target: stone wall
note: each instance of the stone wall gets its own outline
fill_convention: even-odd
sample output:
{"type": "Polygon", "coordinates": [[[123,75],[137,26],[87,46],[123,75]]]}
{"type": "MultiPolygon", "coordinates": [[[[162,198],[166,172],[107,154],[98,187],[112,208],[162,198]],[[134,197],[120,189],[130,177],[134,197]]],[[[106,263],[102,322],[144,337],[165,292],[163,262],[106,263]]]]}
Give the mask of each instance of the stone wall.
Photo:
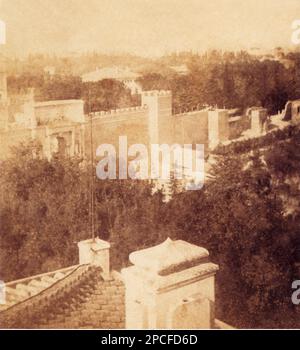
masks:
{"type": "Polygon", "coordinates": [[[57,134],[60,138],[61,128],[65,130],[68,125],[73,138],[73,127],[81,128],[82,132],[77,133],[76,141],[69,142],[70,155],[79,154],[90,158],[91,150],[91,117],[93,128],[93,152],[94,156],[99,145],[107,143],[114,145],[118,153],[120,136],[127,136],[128,146],[135,144],[172,144],[177,143],[181,145],[188,144],[203,144],[206,151],[213,148],[220,142],[228,140],[230,135],[227,110],[201,110],[172,116],[172,95],[170,91],[148,91],[142,93],[142,106],[94,113],[88,116],[84,116],[83,109],[83,100],[51,101],[24,105],[23,112],[18,114],[17,125],[9,124],[15,128],[22,129],[10,138],[10,131],[0,140],[4,145],[4,156],[7,156],[7,148],[12,144],[16,144],[22,141],[27,135],[33,139],[37,138],[41,141],[47,157],[51,157],[51,150],[50,141],[43,138],[45,132],[38,128],[47,128],[46,134],[57,134]],[[74,143],[79,143],[78,148],[74,143]],[[25,107],[28,109],[25,114],[25,107]],[[75,151],[76,146],[79,152],[75,151]],[[27,118],[22,118],[26,114],[27,118]]]}
{"type": "MultiPolygon", "coordinates": [[[[145,107],[134,107],[132,108],[120,109],[107,112],[100,112],[92,115],[93,131],[93,140],[94,156],[96,153],[96,149],[102,144],[108,143],[114,145],[117,152],[119,148],[119,136],[127,136],[128,146],[138,143],[149,144],[148,123],[148,109],[145,107]]],[[[91,144],[90,125],[90,117],[86,117],[85,132],[85,144],[86,156],[89,157],[91,144]]]]}
{"type": "Polygon", "coordinates": [[[176,115],[172,116],[173,136],[174,142],[181,144],[190,144],[188,143],[197,144],[204,144],[205,148],[209,147],[208,146],[208,111],[195,111],[183,114],[176,115]]]}
{"type": "Polygon", "coordinates": [[[34,108],[34,99],[33,90],[22,93],[14,94],[9,95],[8,110],[8,122],[10,127],[25,128],[30,128],[36,126],[36,122],[34,108]]]}
{"type": "Polygon", "coordinates": [[[44,125],[59,120],[63,120],[71,122],[84,123],[84,102],[81,100],[60,100],[58,101],[49,101],[36,103],[34,107],[35,116],[37,121],[37,125],[44,125]]]}
{"type": "Polygon", "coordinates": [[[147,106],[148,110],[148,130],[150,143],[154,144],[157,143],[170,143],[171,134],[172,130],[170,119],[172,115],[172,95],[170,91],[147,91],[142,93],[142,106],[147,106]]]}

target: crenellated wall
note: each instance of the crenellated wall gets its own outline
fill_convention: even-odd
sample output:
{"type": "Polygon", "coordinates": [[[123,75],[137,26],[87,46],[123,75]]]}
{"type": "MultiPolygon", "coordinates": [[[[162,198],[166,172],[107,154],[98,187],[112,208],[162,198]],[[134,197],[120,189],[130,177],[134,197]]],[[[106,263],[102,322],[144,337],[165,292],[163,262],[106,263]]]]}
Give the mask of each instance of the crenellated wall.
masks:
{"type": "Polygon", "coordinates": [[[94,155],[98,146],[105,143],[113,144],[118,151],[119,139],[120,136],[127,136],[128,145],[130,145],[138,143],[149,144],[148,125],[148,108],[146,107],[136,107],[113,110],[106,112],[98,112],[86,117],[85,130],[85,145],[86,155],[90,156],[91,138],[90,130],[91,122],[90,118],[92,118],[93,132],[93,141],[94,155]]]}
{"type": "Polygon", "coordinates": [[[63,140],[67,148],[66,154],[90,157],[92,143],[94,156],[99,145],[108,143],[115,146],[117,153],[119,145],[119,136],[126,136],[128,145],[139,144],[161,144],[165,143],[170,145],[176,143],[181,145],[188,144],[204,144],[206,151],[213,148],[220,142],[228,140],[230,136],[228,114],[226,110],[198,110],[172,116],[172,91],[153,91],[146,91],[142,93],[142,106],[97,112],[84,116],[83,109],[83,101],[77,100],[50,101],[35,103],[26,100],[21,111],[14,111],[14,124],[11,122],[7,132],[2,138],[4,158],[8,153],[9,145],[18,143],[24,139],[37,139],[42,142],[45,155],[49,158],[57,148],[53,143],[63,140]],[[19,129],[11,138],[12,129],[19,129]],[[91,120],[93,125],[92,132],[93,139],[91,143],[91,120]]]}

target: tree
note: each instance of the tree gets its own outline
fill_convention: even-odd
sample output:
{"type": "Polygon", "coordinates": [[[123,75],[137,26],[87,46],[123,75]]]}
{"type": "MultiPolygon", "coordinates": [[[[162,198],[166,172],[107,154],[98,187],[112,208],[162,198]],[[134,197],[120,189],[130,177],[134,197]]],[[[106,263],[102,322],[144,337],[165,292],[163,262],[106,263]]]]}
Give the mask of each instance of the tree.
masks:
{"type": "MultiPolygon", "coordinates": [[[[0,263],[1,268],[0,278],[6,281],[57,269],[78,263],[78,252],[76,243],[83,239],[91,238],[90,213],[89,207],[91,190],[90,181],[90,165],[77,158],[67,158],[57,154],[49,161],[41,156],[41,145],[35,142],[16,146],[11,157],[2,163],[0,174],[0,191],[4,195],[0,197],[0,263]]],[[[101,180],[95,179],[94,193],[95,203],[95,235],[111,242],[112,246],[111,264],[113,268],[120,268],[128,264],[128,255],[132,251],[159,243],[168,236],[168,229],[160,223],[162,199],[159,194],[152,195],[152,186],[148,181],[116,180],[101,180]]]]}
{"type": "Polygon", "coordinates": [[[84,83],[82,87],[82,97],[85,102],[85,109],[86,113],[90,112],[101,111],[106,111],[119,108],[129,107],[137,104],[136,98],[131,95],[130,90],[125,87],[123,83],[112,79],[105,79],[100,81],[91,83],[84,83]]]}
{"type": "Polygon", "coordinates": [[[206,185],[203,191],[196,191],[188,192],[175,196],[169,208],[170,212],[167,216],[168,220],[173,220],[178,228],[178,234],[184,239],[207,248],[211,255],[211,259],[220,265],[220,270],[217,275],[217,291],[216,302],[218,317],[238,327],[257,327],[266,325],[265,320],[272,319],[273,315],[279,310],[283,313],[290,309],[290,284],[293,276],[294,262],[293,250],[295,235],[295,226],[283,214],[284,204],[279,196],[278,187],[274,181],[274,174],[264,162],[259,152],[242,155],[229,154],[222,156],[212,170],[212,179],[206,185]]]}
{"type": "Polygon", "coordinates": [[[5,280],[12,279],[70,265],[77,260],[77,249],[75,242],[85,235],[88,217],[88,200],[86,188],[87,185],[84,172],[80,167],[80,159],[54,158],[50,161],[39,157],[39,144],[31,143],[21,145],[15,148],[13,156],[3,163],[1,169],[1,193],[6,193],[5,197],[1,196],[1,246],[2,269],[1,274],[5,280]]]}

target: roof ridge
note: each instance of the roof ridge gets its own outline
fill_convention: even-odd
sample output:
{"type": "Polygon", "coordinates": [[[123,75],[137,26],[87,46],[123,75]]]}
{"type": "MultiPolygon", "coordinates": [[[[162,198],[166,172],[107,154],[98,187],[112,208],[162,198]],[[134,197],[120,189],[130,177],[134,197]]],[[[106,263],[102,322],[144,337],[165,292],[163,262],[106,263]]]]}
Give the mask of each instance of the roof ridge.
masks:
{"type": "Polygon", "coordinates": [[[10,287],[15,284],[27,282],[27,281],[31,281],[35,279],[49,276],[57,273],[62,272],[62,273],[76,268],[82,265],[76,264],[78,265],[73,265],[68,267],[56,270],[55,270],[40,274],[26,277],[19,279],[7,282],[5,285],[6,287],[10,287]]]}
{"type": "Polygon", "coordinates": [[[27,329],[31,319],[36,319],[43,309],[45,309],[56,300],[58,300],[65,295],[69,293],[80,284],[83,279],[83,277],[93,273],[100,268],[86,264],[84,265],[79,265],[70,273],[55,282],[45,289],[34,295],[19,302],[0,312],[1,327],[13,328],[14,325],[21,326],[26,323],[26,327],[27,329]]]}

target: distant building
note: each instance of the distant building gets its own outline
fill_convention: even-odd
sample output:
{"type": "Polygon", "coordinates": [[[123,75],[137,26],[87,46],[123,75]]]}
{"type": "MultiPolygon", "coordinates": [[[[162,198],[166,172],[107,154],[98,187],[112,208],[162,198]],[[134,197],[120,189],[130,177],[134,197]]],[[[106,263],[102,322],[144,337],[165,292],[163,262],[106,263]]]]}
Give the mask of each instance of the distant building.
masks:
{"type": "Polygon", "coordinates": [[[187,75],[189,72],[189,70],[185,64],[181,65],[171,66],[170,68],[176,72],[177,74],[182,75],[187,75]]]}
{"type": "Polygon", "coordinates": [[[82,75],[82,82],[97,82],[106,79],[113,79],[124,83],[127,88],[131,90],[131,94],[141,94],[142,90],[141,85],[137,81],[139,75],[131,71],[127,68],[125,69],[118,67],[105,67],[107,68],[98,69],[92,72],[87,73],[82,75]]]}
{"type": "Polygon", "coordinates": [[[34,90],[23,91],[17,94],[11,95],[7,95],[6,76],[4,72],[0,73],[0,136],[1,158],[6,158],[10,153],[11,147],[32,140],[37,140],[41,143],[44,156],[50,159],[54,153],[58,153],[68,156],[84,156],[85,152],[84,131],[84,125],[85,121],[84,112],[84,102],[80,100],[62,100],[58,101],[34,102],[34,90]]]}

